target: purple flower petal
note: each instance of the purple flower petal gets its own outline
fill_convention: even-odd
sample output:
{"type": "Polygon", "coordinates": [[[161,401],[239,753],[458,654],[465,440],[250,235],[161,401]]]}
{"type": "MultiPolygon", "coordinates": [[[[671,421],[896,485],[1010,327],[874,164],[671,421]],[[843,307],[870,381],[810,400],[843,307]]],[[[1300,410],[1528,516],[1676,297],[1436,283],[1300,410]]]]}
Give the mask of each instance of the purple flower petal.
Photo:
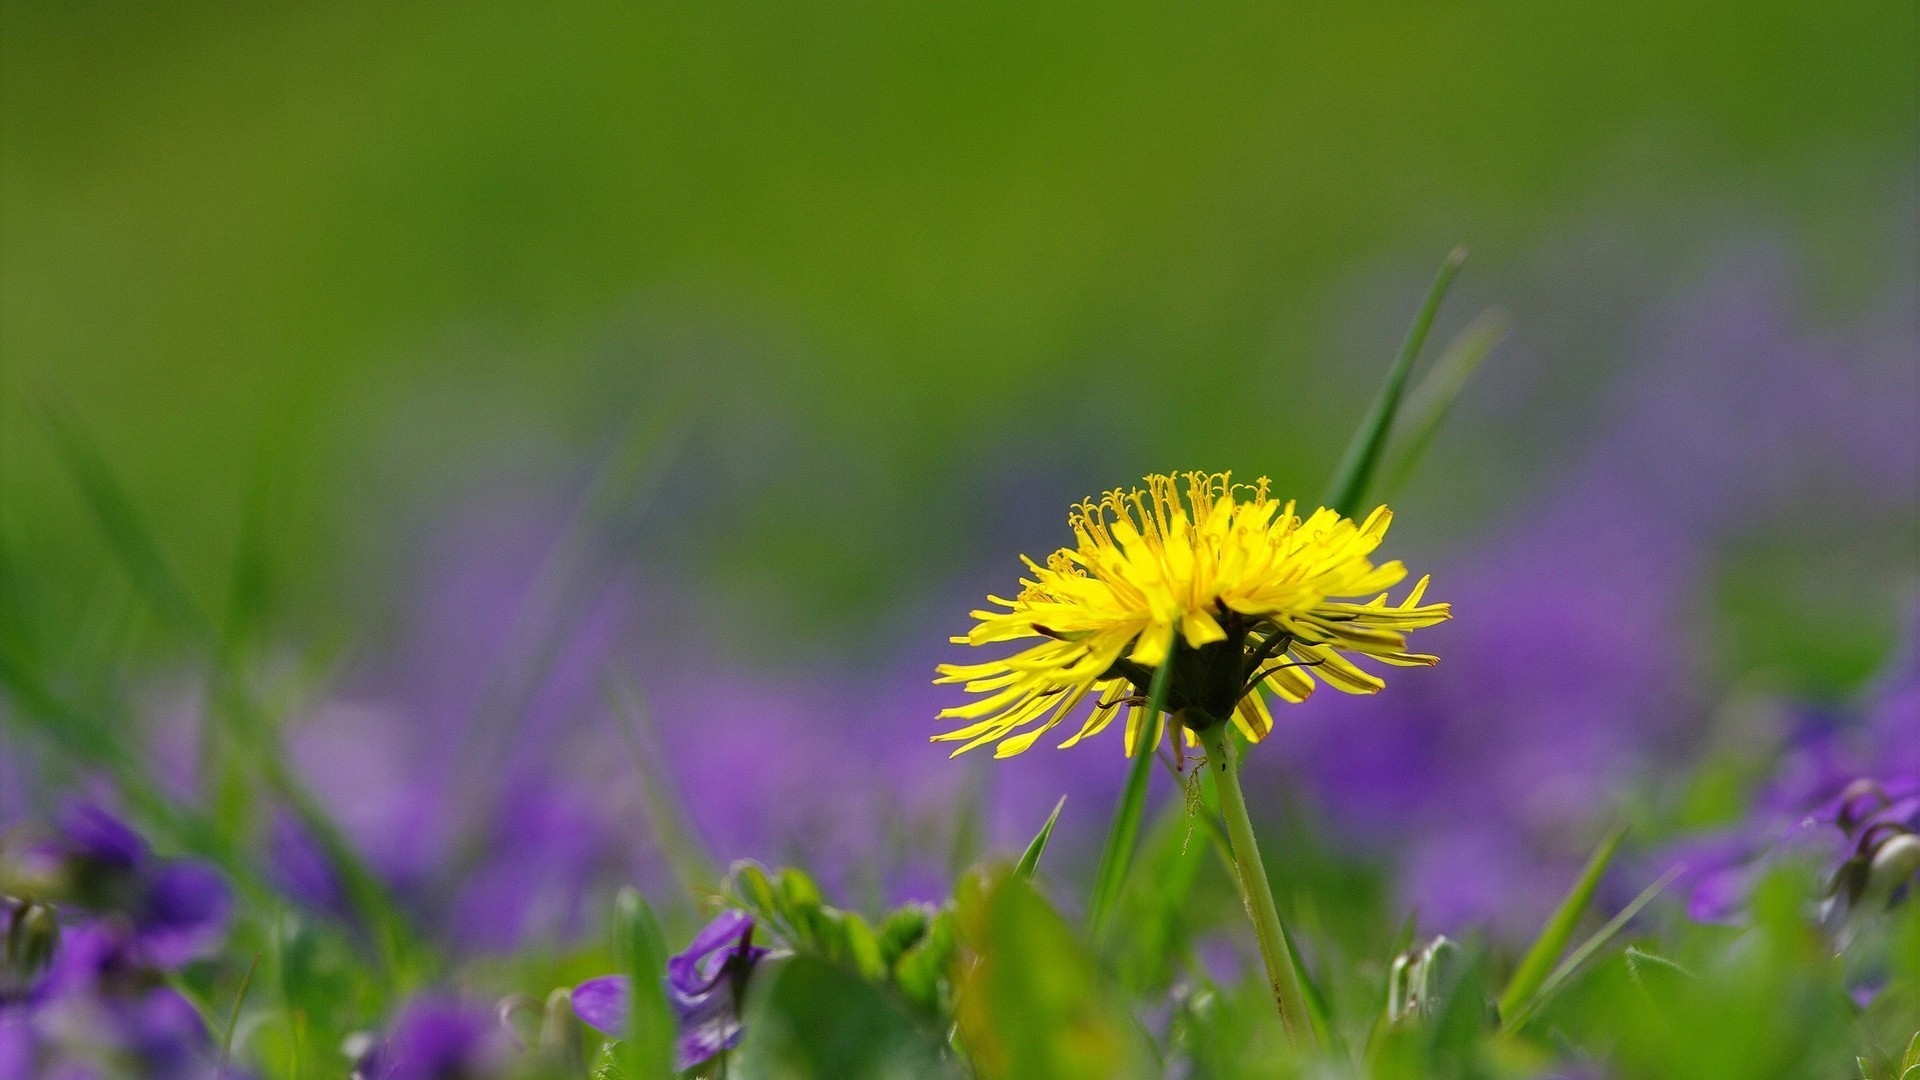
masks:
{"type": "Polygon", "coordinates": [[[60,847],[65,855],[117,868],[133,869],[146,860],[150,850],[144,839],[121,819],[98,804],[88,801],[75,801],[65,804],[59,815],[60,847]]]}
{"type": "Polygon", "coordinates": [[[622,975],[609,975],[586,981],[577,986],[572,993],[572,1005],[577,1018],[603,1034],[615,1037],[624,1037],[631,1007],[631,989],[629,977],[622,975]]]}
{"type": "Polygon", "coordinates": [[[223,878],[210,865],[193,860],[168,863],[152,876],[138,909],[133,913],[135,929],[148,962],[162,969],[176,969],[216,948],[224,937],[234,900],[223,878]]]}
{"type": "Polygon", "coordinates": [[[688,994],[697,994],[708,990],[719,972],[703,967],[703,961],[717,952],[735,947],[753,930],[754,920],[746,912],[730,908],[718,915],[697,934],[686,950],[670,958],[667,969],[669,983],[674,988],[688,994]]]}
{"type": "Polygon", "coordinates": [[[706,1061],[722,1051],[736,1047],[742,1039],[742,1026],[729,1010],[724,1016],[714,1018],[710,1021],[684,1030],[676,1041],[676,1068],[686,1070],[706,1061]]]}
{"type": "Polygon", "coordinates": [[[493,1070],[504,1061],[505,1037],[488,1013],[449,999],[427,997],[414,999],[404,1007],[388,1035],[360,1070],[372,1080],[441,1080],[445,1078],[493,1075],[493,1070]]]}

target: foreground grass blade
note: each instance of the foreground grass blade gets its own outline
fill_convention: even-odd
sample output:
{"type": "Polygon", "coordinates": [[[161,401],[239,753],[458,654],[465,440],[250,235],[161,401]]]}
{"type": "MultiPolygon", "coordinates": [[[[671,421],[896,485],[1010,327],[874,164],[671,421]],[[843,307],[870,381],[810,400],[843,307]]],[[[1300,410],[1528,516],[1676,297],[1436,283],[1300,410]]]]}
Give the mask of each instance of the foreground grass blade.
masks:
{"type": "Polygon", "coordinates": [[[636,889],[623,887],[615,897],[613,934],[616,955],[629,981],[629,1009],[626,1035],[617,1049],[626,1080],[661,1080],[673,1076],[675,1020],[664,990],[662,979],[667,960],[665,940],[656,915],[636,889]]]}
{"type": "Polygon", "coordinates": [[[1140,827],[1149,777],[1156,756],[1157,740],[1148,739],[1157,731],[1158,718],[1166,703],[1174,661],[1182,644],[1177,632],[1150,684],[1149,697],[1139,742],[1134,746],[1127,777],[1103,850],[1089,907],[1089,928],[1097,938],[1113,909],[1126,875],[1140,827]]]}
{"type": "Polygon", "coordinates": [[[1031,879],[1048,844],[1052,832],[1068,797],[1062,794],[1043,826],[1030,843],[1023,854],[1014,871],[1015,876],[1023,880],[1031,879]]]}
{"type": "Polygon", "coordinates": [[[1565,951],[1580,918],[1590,903],[1592,896],[1626,832],[1624,825],[1611,832],[1602,842],[1590,858],[1579,879],[1554,913],[1517,968],[1498,1001],[1501,1018],[1516,1017],[1534,999],[1554,969],[1556,962],[1565,951]]]}
{"type": "Polygon", "coordinates": [[[1393,497],[1407,485],[1464,387],[1490,353],[1505,338],[1510,326],[1506,314],[1491,308],[1480,315],[1455,337],[1424,377],[1409,394],[1402,408],[1402,421],[1395,425],[1406,433],[1393,440],[1382,495],[1387,498],[1393,497]]]}
{"type": "Polygon", "coordinates": [[[1372,482],[1403,397],[1410,372],[1430,330],[1438,308],[1466,256],[1465,247],[1456,248],[1443,263],[1387,377],[1367,413],[1345,449],[1321,502],[1347,517],[1356,516],[1372,482]]]}
{"type": "Polygon", "coordinates": [[[1675,867],[1643,891],[1613,918],[1584,942],[1557,967],[1517,1015],[1503,1022],[1503,1030],[1516,1031],[1525,1025],[1583,964],[1617,935],[1635,915],[1670,885],[1683,871],[1685,867],[1675,867]]]}

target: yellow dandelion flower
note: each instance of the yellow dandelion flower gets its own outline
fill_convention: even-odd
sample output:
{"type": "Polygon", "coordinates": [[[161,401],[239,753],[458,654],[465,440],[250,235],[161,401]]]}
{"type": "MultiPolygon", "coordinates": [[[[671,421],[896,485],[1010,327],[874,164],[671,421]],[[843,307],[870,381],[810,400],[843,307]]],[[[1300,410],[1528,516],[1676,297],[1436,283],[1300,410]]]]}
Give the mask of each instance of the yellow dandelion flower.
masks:
{"type": "Polygon", "coordinates": [[[1436,657],[1408,651],[1405,633],[1449,619],[1449,605],[1421,603],[1429,580],[1424,577],[1395,605],[1386,593],[1408,573],[1398,560],[1375,565],[1370,557],[1386,533],[1392,515],[1383,505],[1358,523],[1324,507],[1301,519],[1293,502],[1275,502],[1264,477],[1252,485],[1234,485],[1227,472],[1148,476],[1146,489],[1116,490],[1078,505],[1068,516],[1077,543],[1052,554],[1044,567],[1023,557],[1030,574],[1015,599],[988,598],[999,610],[973,611],[976,626],[953,642],[977,646],[1032,639],[1040,642],[996,661],[939,665],[937,684],[960,684],[977,698],[938,714],[966,725],[932,738],[962,743],[954,755],[994,741],[999,758],[1020,753],[1093,702],[1062,748],[1096,734],[1127,709],[1126,750],[1143,737],[1157,743],[1164,722],[1144,715],[1151,677],[1178,640],[1165,707],[1176,725],[1192,732],[1231,719],[1253,742],[1264,738],[1274,725],[1265,698],[1303,702],[1320,681],[1346,693],[1373,694],[1385,683],[1351,661],[1355,655],[1402,667],[1432,665],[1436,657]]]}

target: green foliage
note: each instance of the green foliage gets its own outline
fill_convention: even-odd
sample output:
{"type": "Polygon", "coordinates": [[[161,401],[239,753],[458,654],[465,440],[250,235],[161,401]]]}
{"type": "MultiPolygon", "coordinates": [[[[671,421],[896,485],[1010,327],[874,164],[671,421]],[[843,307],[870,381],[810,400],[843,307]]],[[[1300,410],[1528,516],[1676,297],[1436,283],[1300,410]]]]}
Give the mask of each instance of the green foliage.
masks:
{"type": "Polygon", "coordinates": [[[1604,1047],[1620,1074],[1657,1080],[1722,1076],[1760,1079],[1850,1075],[1856,1071],[1851,1048],[1854,1009],[1832,958],[1832,945],[1807,916],[1815,884],[1802,867],[1783,867],[1762,882],[1752,908],[1752,925],[1739,930],[1677,923],[1665,936],[1660,957],[1637,949],[1598,967],[1537,1023],[1577,1042],[1604,1047]]]}
{"type": "Polygon", "coordinates": [[[675,1019],[662,987],[661,974],[666,968],[668,952],[659,922],[649,904],[633,889],[624,889],[616,896],[613,915],[613,951],[630,983],[629,1011],[626,1038],[619,1043],[614,1057],[628,1080],[652,1080],[673,1075],[675,1019]]]}
{"type": "Polygon", "coordinates": [[[887,986],[928,1017],[944,1015],[951,997],[948,970],[955,946],[950,912],[916,904],[905,905],[884,916],[877,931],[862,915],[828,905],[816,883],[801,870],[788,867],[771,876],[757,863],[743,862],[734,865],[728,877],[727,894],[796,952],[836,963],[869,982],[887,986]]]}
{"type": "Polygon", "coordinates": [[[780,1078],[784,1080],[887,1080],[897,1077],[924,1077],[931,1080],[962,1075],[947,1056],[940,1033],[886,990],[845,967],[817,956],[801,955],[779,964],[751,1002],[745,1020],[747,1034],[738,1054],[737,1072],[729,1070],[729,1076],[780,1078]]]}
{"type": "Polygon", "coordinates": [[[1499,1001],[1499,1014],[1511,1023],[1531,1007],[1569,943],[1625,833],[1625,829],[1616,829],[1605,838],[1593,854],[1573,887],[1555,911],[1508,981],[1499,1001]]]}
{"type": "Polygon", "coordinates": [[[1127,776],[1110,824],[1098,867],[1088,908],[1088,924],[1095,936],[1099,935],[1125,884],[1144,809],[1148,783],[1153,767],[1159,740],[1149,737],[1157,729],[1170,689],[1174,664],[1183,643],[1177,633],[1169,646],[1167,654],[1151,680],[1145,714],[1146,727],[1131,753],[1127,776]]]}
{"type": "Polygon", "coordinates": [[[966,878],[958,894],[958,915],[962,938],[972,956],[959,980],[957,1008],[961,1043],[980,1080],[1044,1077],[1070,1080],[1152,1075],[1150,1047],[1091,955],[1065,920],[1023,880],[1005,875],[966,878]]]}
{"type": "MultiPolygon", "coordinates": [[[[1394,426],[1408,379],[1443,299],[1466,256],[1465,248],[1456,248],[1443,263],[1373,403],[1352,436],[1320,500],[1321,504],[1351,518],[1364,511],[1364,503],[1394,426]]],[[[1412,469],[1411,460],[1403,468],[1412,469]]],[[[1437,407],[1444,412],[1444,401],[1437,407]]]]}
{"type": "Polygon", "coordinates": [[[1014,871],[1015,875],[1024,879],[1031,879],[1036,870],[1066,801],[1064,794],[1057,802],[1045,823],[1025,850],[1014,871]]]}

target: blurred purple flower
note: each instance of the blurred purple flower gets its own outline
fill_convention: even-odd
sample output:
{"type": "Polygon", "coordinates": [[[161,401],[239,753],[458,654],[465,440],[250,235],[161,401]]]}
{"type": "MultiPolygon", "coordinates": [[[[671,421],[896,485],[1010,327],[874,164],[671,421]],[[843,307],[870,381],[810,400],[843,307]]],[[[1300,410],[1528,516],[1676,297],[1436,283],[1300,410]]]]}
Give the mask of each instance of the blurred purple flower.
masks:
{"type": "Polygon", "coordinates": [[[112,1071],[101,1075],[149,1080],[201,1080],[211,1074],[213,1044],[197,1011],[177,992],[167,985],[123,924],[93,923],[67,927],[60,935],[51,966],[34,994],[10,1004],[0,1003],[0,1064],[14,1063],[21,1071],[0,1070],[2,1076],[61,1075],[47,1071],[85,1061],[124,1062],[126,1072],[112,1071]]]}
{"type": "MultiPolygon", "coordinates": [[[[664,982],[669,1001],[675,1011],[680,1032],[676,1044],[677,1068],[688,1069],[738,1044],[742,1034],[739,1012],[750,977],[758,963],[772,953],[770,949],[752,944],[755,921],[743,911],[729,910],[721,913],[697,934],[686,950],[669,958],[664,982]]],[[[631,1006],[631,983],[626,976],[615,975],[593,979],[575,988],[572,999],[576,1016],[602,1033],[618,1037],[624,1035],[631,1006]]]]}
{"type": "Polygon", "coordinates": [[[276,810],[270,820],[267,843],[269,873],[278,888],[293,900],[314,910],[340,918],[350,914],[346,891],[318,841],[293,814],[284,810],[276,810]]]}
{"type": "Polygon", "coordinates": [[[12,874],[47,890],[51,898],[126,927],[129,947],[137,950],[145,964],[164,970],[176,969],[211,952],[225,937],[234,899],[223,877],[211,865],[197,860],[159,858],[133,828],[99,803],[75,799],[61,808],[52,833],[17,854],[12,874]]]}
{"type": "Polygon", "coordinates": [[[1662,852],[1656,862],[1684,868],[1675,885],[1686,898],[1689,915],[1700,921],[1738,922],[1751,889],[1768,867],[1788,857],[1810,858],[1826,866],[1833,889],[1829,914],[1841,919],[1878,884],[1895,897],[1918,860],[1913,853],[1920,840],[1920,768],[1914,767],[1920,744],[1920,603],[1915,603],[1904,645],[1863,704],[1852,710],[1814,710],[1801,713],[1771,774],[1755,793],[1747,818],[1711,836],[1690,838],[1662,852]]]}
{"type": "Polygon", "coordinates": [[[487,1010],[476,1008],[450,998],[427,996],[414,998],[403,1006],[386,1035],[355,1064],[354,1080],[475,1080],[504,1074],[510,1056],[505,1034],[487,1010]]]}

